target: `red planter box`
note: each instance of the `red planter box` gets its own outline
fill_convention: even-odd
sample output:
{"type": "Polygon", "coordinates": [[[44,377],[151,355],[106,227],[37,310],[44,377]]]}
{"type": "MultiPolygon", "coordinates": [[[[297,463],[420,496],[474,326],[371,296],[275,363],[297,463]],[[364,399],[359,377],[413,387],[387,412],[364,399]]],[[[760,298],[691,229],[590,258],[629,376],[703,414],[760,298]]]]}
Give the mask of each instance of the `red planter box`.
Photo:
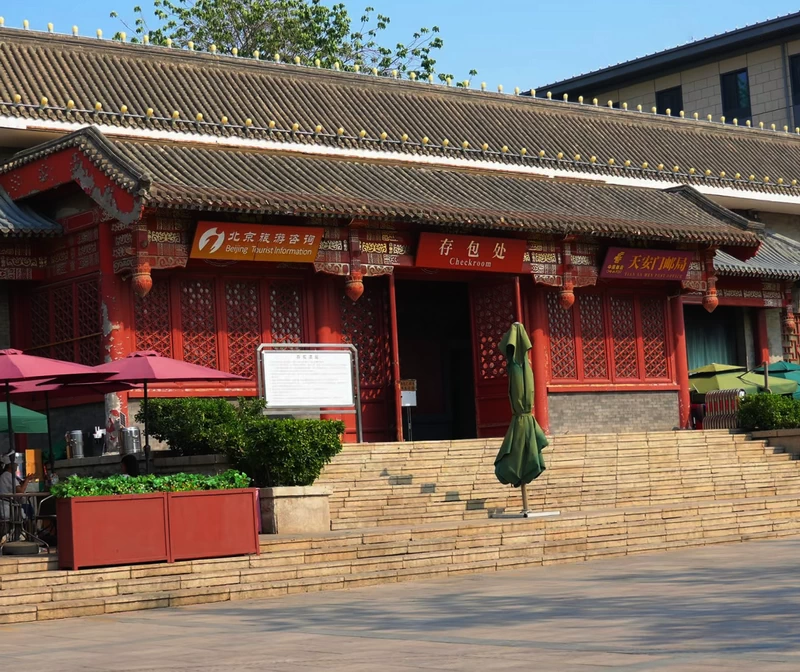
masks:
{"type": "Polygon", "coordinates": [[[66,569],[163,561],[171,560],[168,533],[168,514],[166,493],[152,493],[139,495],[123,495],[57,499],[58,551],[60,568],[66,569]]]}
{"type": "Polygon", "coordinates": [[[169,534],[172,560],[182,560],[221,557],[259,553],[258,521],[259,515],[257,489],[238,489],[230,490],[179,492],[167,494],[169,517],[169,534]]]}
{"type": "Polygon", "coordinates": [[[64,569],[221,557],[259,553],[258,522],[259,517],[257,491],[253,489],[229,490],[71,498],[57,500],[57,510],[59,566],[64,569]]]}

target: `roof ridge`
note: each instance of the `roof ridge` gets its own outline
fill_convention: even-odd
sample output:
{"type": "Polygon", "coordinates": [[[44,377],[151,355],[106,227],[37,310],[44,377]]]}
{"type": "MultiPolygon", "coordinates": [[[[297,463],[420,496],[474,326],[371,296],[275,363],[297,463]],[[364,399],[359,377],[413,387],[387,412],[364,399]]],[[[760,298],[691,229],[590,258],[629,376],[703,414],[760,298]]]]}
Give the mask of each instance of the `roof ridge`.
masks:
{"type": "MultiPolygon", "coordinates": [[[[614,108],[594,102],[579,102],[554,98],[542,98],[518,88],[516,93],[496,92],[481,88],[462,87],[372,74],[341,69],[336,69],[229,54],[177,48],[161,45],[136,43],[0,26],[0,47],[5,39],[36,45],[54,43],[69,46],[78,43],[83,47],[95,50],[110,56],[128,54],[155,60],[163,64],[165,55],[176,64],[192,65],[201,62],[222,67],[229,67],[238,72],[249,70],[335,81],[339,79],[346,82],[429,95],[458,96],[474,96],[510,105],[537,106],[549,112],[560,113],[564,111],[613,116],[639,123],[652,124],[674,124],[678,126],[747,137],[752,133],[758,133],[760,138],[800,141],[800,133],[792,133],[784,130],[742,126],[707,119],[659,114],[642,110],[614,108]]],[[[0,106],[4,103],[12,105],[12,101],[0,101],[0,106]]],[[[57,110],[57,105],[49,105],[57,110]]]]}

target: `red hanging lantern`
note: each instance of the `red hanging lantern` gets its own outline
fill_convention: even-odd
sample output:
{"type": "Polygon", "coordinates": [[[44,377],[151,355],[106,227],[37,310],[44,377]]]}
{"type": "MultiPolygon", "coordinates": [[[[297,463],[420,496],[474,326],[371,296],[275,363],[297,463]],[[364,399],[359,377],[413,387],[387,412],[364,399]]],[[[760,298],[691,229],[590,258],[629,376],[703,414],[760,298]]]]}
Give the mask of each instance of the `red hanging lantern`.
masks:
{"type": "Polygon", "coordinates": [[[705,293],[703,297],[702,304],[705,309],[710,313],[714,311],[719,304],[719,300],[717,294],[716,287],[710,287],[705,293]]]}
{"type": "Polygon", "coordinates": [[[353,271],[347,278],[345,282],[345,293],[354,303],[364,294],[363,273],[359,271],[353,271]]]}
{"type": "Polygon", "coordinates": [[[560,304],[563,309],[568,310],[574,305],[575,301],[575,296],[572,284],[568,284],[568,285],[561,289],[559,294],[559,298],[560,304]]]}
{"type": "Polygon", "coordinates": [[[131,276],[132,287],[134,292],[138,297],[143,298],[149,293],[152,288],[153,283],[151,275],[151,268],[149,264],[145,262],[136,266],[134,271],[131,276]]]}

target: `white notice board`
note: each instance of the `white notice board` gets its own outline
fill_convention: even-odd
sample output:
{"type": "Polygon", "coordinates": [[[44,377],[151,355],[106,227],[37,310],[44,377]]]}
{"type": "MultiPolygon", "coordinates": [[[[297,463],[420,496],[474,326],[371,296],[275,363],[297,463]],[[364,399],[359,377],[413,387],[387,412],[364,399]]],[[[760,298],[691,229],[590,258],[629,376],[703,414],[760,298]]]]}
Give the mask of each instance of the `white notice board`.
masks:
{"type": "Polygon", "coordinates": [[[262,383],[262,393],[266,401],[267,408],[312,408],[355,406],[352,352],[348,350],[333,351],[327,350],[280,350],[262,349],[260,353],[260,376],[262,383]]]}

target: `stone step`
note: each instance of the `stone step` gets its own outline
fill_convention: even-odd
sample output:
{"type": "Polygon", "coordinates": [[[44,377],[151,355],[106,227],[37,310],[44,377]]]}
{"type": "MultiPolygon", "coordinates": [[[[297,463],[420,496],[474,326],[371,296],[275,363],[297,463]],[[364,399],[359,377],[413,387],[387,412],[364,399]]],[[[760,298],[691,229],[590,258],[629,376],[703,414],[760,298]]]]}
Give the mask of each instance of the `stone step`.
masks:
{"type": "MultiPolygon", "coordinates": [[[[215,560],[76,571],[48,570],[50,560],[21,564],[29,570],[17,573],[0,570],[0,623],[41,620],[280,595],[400,581],[594,559],[705,545],[800,534],[800,519],[796,516],[800,496],[698,503],[569,514],[554,518],[523,519],[515,518],[378,528],[312,535],[262,537],[261,555],[215,560]]],[[[21,565],[3,557],[0,565],[21,565]]]]}

